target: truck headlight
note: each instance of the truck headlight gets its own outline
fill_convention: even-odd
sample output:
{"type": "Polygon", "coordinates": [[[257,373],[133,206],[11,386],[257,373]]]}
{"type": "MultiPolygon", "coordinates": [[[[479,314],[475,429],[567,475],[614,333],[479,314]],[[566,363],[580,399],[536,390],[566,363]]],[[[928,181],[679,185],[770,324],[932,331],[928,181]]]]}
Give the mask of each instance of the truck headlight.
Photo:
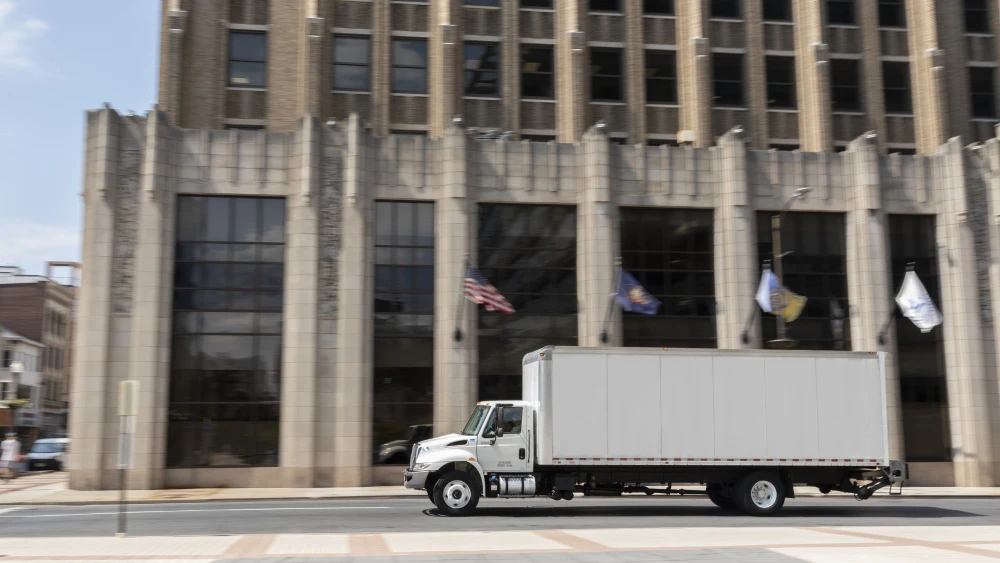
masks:
{"type": "Polygon", "coordinates": [[[414,466],[414,470],[418,470],[422,471],[430,468],[433,464],[431,463],[419,463],[414,466]]]}

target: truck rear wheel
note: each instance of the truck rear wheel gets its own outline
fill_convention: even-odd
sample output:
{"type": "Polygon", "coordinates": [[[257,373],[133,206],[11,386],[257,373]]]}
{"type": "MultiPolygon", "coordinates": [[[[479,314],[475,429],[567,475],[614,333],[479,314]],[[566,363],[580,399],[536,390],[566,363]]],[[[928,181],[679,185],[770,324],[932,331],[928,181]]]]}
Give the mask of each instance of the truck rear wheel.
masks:
{"type": "Polygon", "coordinates": [[[711,502],[720,508],[727,511],[735,511],[739,509],[734,498],[724,496],[722,492],[722,486],[719,484],[709,484],[706,488],[707,495],[711,502]]]}
{"type": "Polygon", "coordinates": [[[749,515],[758,516],[764,516],[778,512],[782,508],[785,498],[785,491],[781,480],[774,474],[764,471],[758,471],[747,475],[737,484],[735,500],[738,507],[749,515]]]}
{"type": "Polygon", "coordinates": [[[480,496],[478,484],[473,481],[471,474],[461,471],[454,471],[438,479],[433,488],[433,502],[442,513],[451,516],[461,516],[470,514],[477,506],[480,496]]]}

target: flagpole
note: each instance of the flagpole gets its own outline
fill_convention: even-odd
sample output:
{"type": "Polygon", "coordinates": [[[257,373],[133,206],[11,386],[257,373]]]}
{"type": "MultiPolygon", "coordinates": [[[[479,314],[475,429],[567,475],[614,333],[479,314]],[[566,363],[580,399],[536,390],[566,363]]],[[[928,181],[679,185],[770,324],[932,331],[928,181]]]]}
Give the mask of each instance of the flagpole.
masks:
{"type": "MultiPolygon", "coordinates": [[[[758,309],[756,305],[752,307],[751,312],[745,323],[742,331],[741,332],[741,340],[744,345],[749,345],[750,341],[749,332],[751,328],[751,324],[756,317],[758,309]]],[[[771,260],[765,260],[764,259],[761,272],[771,268],[771,260]]]]}
{"type": "Polygon", "coordinates": [[[608,341],[608,325],[610,321],[610,316],[621,279],[622,261],[621,257],[615,257],[615,274],[612,286],[612,291],[609,295],[609,302],[604,314],[604,318],[602,322],[602,330],[600,336],[600,340],[602,344],[606,344],[608,341]]]}
{"type": "Polygon", "coordinates": [[[470,256],[467,252],[464,257],[465,258],[464,267],[462,271],[462,281],[458,295],[458,302],[456,305],[455,326],[456,326],[453,337],[455,342],[461,342],[463,338],[461,327],[467,302],[465,291],[465,280],[468,274],[470,263],[470,256]]]}

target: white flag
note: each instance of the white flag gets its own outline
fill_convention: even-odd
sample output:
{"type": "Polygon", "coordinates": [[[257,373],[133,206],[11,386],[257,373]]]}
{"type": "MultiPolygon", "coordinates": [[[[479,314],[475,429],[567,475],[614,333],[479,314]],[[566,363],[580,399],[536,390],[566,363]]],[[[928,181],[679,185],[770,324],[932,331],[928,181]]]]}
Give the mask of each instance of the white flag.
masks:
{"type": "Polygon", "coordinates": [[[772,272],[770,268],[765,268],[762,273],[759,287],[756,296],[756,301],[764,312],[772,313],[774,309],[772,303],[772,294],[780,289],[780,285],[776,275],[772,272]]]}
{"type": "Polygon", "coordinates": [[[896,301],[904,315],[912,321],[924,334],[943,322],[942,316],[933,303],[928,293],[916,274],[912,270],[906,272],[901,288],[896,297],[896,301]]]}

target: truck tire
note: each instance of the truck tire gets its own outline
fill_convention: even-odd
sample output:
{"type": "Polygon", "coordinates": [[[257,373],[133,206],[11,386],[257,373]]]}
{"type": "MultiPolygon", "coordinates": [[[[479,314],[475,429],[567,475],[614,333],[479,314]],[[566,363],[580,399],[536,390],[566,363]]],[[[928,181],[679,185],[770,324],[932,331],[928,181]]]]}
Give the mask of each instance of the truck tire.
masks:
{"type": "Polygon", "coordinates": [[[720,484],[709,484],[706,488],[707,495],[713,504],[722,509],[728,511],[735,511],[739,509],[734,498],[724,496],[722,493],[722,488],[720,484]]]}
{"type": "Polygon", "coordinates": [[[433,488],[433,501],[441,513],[451,516],[462,516],[470,514],[477,506],[480,496],[478,484],[474,482],[470,474],[462,471],[454,471],[439,478],[433,488]]]}
{"type": "Polygon", "coordinates": [[[740,509],[752,516],[765,516],[778,512],[782,508],[785,498],[785,489],[777,475],[766,471],[757,471],[747,475],[737,483],[735,501],[740,509]]]}

